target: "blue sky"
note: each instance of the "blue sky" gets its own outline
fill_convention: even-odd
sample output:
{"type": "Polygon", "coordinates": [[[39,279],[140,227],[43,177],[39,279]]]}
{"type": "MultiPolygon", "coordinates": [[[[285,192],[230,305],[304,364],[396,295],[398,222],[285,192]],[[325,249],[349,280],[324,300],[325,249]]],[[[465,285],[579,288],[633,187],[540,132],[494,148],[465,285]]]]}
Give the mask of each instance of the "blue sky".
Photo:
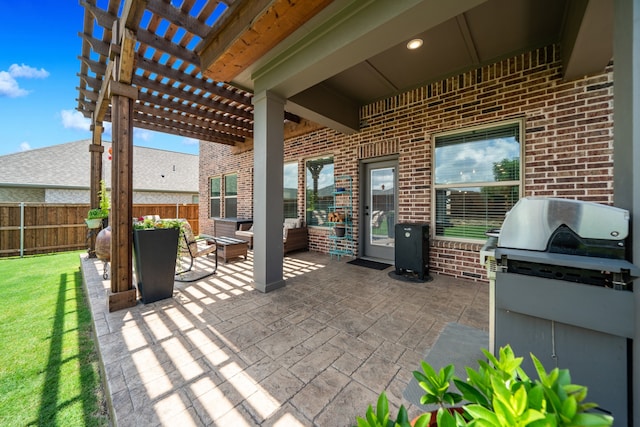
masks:
{"type": "MultiPolygon", "coordinates": [[[[81,38],[77,35],[83,31],[83,9],[77,0],[0,0],[0,8],[5,14],[0,30],[0,155],[7,154],[90,138],[89,121],[76,111],[78,94],[80,62],[77,58],[81,52],[81,38]]],[[[198,142],[192,139],[138,129],[134,129],[134,145],[194,154],[198,154],[198,142]]],[[[111,141],[110,126],[106,122],[103,140],[111,141]]]]}

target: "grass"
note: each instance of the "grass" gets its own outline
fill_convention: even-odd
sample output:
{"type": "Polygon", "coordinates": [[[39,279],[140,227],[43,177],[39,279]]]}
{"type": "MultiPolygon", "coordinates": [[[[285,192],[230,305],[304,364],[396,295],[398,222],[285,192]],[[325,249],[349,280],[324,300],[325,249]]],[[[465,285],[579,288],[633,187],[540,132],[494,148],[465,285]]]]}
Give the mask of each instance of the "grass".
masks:
{"type": "Polygon", "coordinates": [[[485,233],[490,227],[486,225],[457,225],[459,226],[446,227],[444,230],[444,236],[449,237],[458,237],[465,238],[482,239],[486,241],[487,237],[485,233]]]}
{"type": "Polygon", "coordinates": [[[108,425],[98,364],[98,358],[91,334],[92,326],[91,315],[82,289],[82,278],[79,267],[79,252],[68,252],[59,254],[22,258],[0,259],[0,350],[0,426],[104,426],[108,425]]]}

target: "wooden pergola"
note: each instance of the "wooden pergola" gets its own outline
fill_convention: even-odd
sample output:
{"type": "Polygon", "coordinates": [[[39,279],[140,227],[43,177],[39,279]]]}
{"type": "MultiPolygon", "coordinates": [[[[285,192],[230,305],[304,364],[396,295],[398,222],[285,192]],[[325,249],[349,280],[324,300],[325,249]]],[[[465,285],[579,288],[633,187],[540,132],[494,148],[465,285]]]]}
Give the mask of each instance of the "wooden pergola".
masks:
{"type": "MultiPolygon", "coordinates": [[[[91,120],[92,139],[91,152],[90,204],[97,208],[99,183],[102,175],[102,136],[104,122],[112,122],[112,209],[110,222],[112,230],[112,273],[109,306],[111,311],[135,305],[136,291],[132,285],[132,205],[133,127],[177,135],[220,144],[237,145],[249,142],[253,139],[253,116],[252,93],[227,82],[327,5],[331,0],[304,2],[253,0],[220,1],[216,0],[184,0],[179,8],[164,0],[79,0],[85,10],[83,27],[81,60],[78,111],[91,120]]],[[[300,117],[285,112],[284,121],[299,123],[300,117]]]]}

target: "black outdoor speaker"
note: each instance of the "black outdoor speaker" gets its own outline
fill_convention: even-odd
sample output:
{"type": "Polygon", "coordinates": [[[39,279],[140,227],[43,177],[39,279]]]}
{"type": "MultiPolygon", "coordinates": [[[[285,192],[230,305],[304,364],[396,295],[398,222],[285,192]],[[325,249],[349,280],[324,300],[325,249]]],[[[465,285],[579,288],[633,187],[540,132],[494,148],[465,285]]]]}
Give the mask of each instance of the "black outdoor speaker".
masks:
{"type": "Polygon", "coordinates": [[[429,224],[423,223],[399,223],[395,225],[395,270],[396,274],[400,275],[408,271],[418,275],[421,281],[429,274],[429,224]]]}

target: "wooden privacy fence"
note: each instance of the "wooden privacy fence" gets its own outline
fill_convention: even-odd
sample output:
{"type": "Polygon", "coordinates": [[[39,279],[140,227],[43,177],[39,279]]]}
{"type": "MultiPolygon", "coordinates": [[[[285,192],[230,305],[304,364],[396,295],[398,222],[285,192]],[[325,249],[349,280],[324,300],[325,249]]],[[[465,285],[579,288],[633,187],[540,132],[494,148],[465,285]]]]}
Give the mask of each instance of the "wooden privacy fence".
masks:
{"type": "MultiPolygon", "coordinates": [[[[11,203],[0,203],[0,257],[19,256],[84,249],[88,248],[88,230],[84,221],[89,208],[88,204],[11,203]]],[[[198,204],[133,204],[133,217],[140,217],[146,215],[158,215],[162,218],[186,218],[190,223],[195,233],[199,234],[198,204]]]]}

